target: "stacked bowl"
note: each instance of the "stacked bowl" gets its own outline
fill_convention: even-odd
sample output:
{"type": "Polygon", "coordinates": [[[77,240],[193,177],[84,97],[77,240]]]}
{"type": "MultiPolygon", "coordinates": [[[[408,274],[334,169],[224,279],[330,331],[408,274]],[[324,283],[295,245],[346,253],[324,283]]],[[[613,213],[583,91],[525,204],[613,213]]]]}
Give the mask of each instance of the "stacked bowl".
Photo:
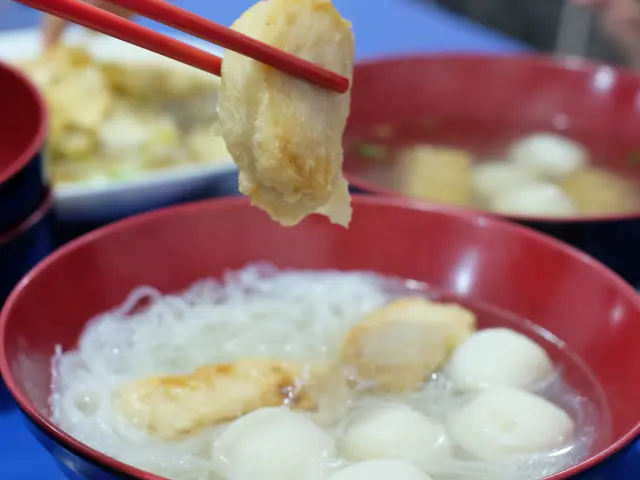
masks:
{"type": "Polygon", "coordinates": [[[0,307],[12,288],[27,271],[52,250],[52,199],[43,169],[47,127],[47,115],[44,101],[36,89],[22,74],[5,64],[0,63],[0,307]]]}

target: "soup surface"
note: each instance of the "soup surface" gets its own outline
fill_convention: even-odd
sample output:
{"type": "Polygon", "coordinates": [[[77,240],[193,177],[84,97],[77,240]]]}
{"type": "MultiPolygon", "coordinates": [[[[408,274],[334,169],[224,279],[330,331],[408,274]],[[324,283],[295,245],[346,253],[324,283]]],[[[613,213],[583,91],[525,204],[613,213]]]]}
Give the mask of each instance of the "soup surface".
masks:
{"type": "Polygon", "coordinates": [[[530,321],[488,305],[457,300],[422,283],[364,272],[312,271],[282,271],[264,263],[227,273],[222,280],[204,279],[182,293],[165,295],[149,286],[140,286],[118,307],[90,320],[74,351],[58,351],[52,360],[52,414],[54,422],[67,432],[96,449],[129,464],[171,479],[230,480],[368,480],[528,479],[541,478],[575,464],[587,455],[595,440],[608,440],[608,413],[601,389],[580,360],[556,338],[530,321]]]}
{"type": "Polygon", "coordinates": [[[553,217],[599,216],[640,212],[640,191],[635,179],[640,156],[633,151],[626,152],[624,160],[615,164],[616,168],[604,167],[599,150],[608,151],[606,147],[590,149],[581,142],[556,132],[542,131],[531,133],[519,129],[509,132],[494,125],[460,121],[445,123],[428,118],[405,126],[379,125],[369,131],[351,135],[347,143],[349,172],[363,179],[427,201],[483,209],[507,215],[553,217]]]}

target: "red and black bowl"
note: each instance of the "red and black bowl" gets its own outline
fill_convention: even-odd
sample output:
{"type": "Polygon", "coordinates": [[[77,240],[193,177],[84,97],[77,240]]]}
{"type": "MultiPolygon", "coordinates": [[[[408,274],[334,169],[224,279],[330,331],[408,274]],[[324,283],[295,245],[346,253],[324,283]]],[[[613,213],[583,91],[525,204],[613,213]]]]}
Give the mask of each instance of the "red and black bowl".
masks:
{"type": "Polygon", "coordinates": [[[53,247],[53,194],[47,190],[45,197],[40,204],[21,224],[6,232],[0,234],[0,307],[13,288],[25,274],[52,251],[53,247]]]}
{"type": "MultiPolygon", "coordinates": [[[[0,233],[0,310],[10,292],[25,274],[54,249],[53,232],[53,196],[51,192],[47,192],[45,197],[37,208],[19,225],[4,233],[0,233]]],[[[0,377],[0,409],[6,409],[13,408],[15,404],[7,393],[4,383],[0,377]]]]}
{"type": "MultiPolygon", "coordinates": [[[[604,166],[640,184],[640,78],[630,72],[573,58],[558,59],[525,55],[516,56],[460,55],[453,54],[400,57],[366,61],[356,65],[353,84],[352,108],[345,136],[345,170],[351,185],[356,191],[390,195],[403,195],[385,181],[387,172],[395,160],[395,156],[362,155],[361,145],[381,144],[393,151],[416,142],[460,146],[480,155],[494,156],[503,153],[510,142],[524,135],[536,132],[555,132],[578,141],[588,148],[596,165],[604,166]]],[[[554,218],[508,216],[508,218],[550,234],[591,254],[615,270],[632,283],[640,285],[640,211],[596,217],[554,218]]]]}
{"type": "Polygon", "coordinates": [[[44,161],[47,131],[47,112],[45,101],[35,87],[25,76],[9,65],[0,62],[0,234],[7,232],[22,223],[37,208],[47,195],[44,168],[44,161]]]}
{"type": "Polygon", "coordinates": [[[583,395],[590,398],[605,420],[587,460],[548,479],[559,480],[578,475],[584,480],[640,478],[640,451],[631,445],[640,432],[640,298],[628,284],[603,265],[570,246],[526,228],[488,215],[402,199],[369,195],[354,197],[354,218],[348,230],[328,223],[324,217],[310,217],[295,227],[283,228],[241,197],[178,206],[126,219],[88,234],[57,250],[27,274],[12,292],[0,314],[0,371],[35,435],[71,477],[96,480],[122,478],[161,480],[156,476],[135,469],[97,451],[68,435],[51,421],[49,408],[51,358],[57,345],[72,349],[90,318],[121,303],[134,287],[149,284],[164,292],[179,292],[200,278],[221,276],[226,269],[238,269],[250,262],[269,261],[282,268],[364,270],[423,281],[476,310],[481,327],[496,325],[495,306],[534,321],[566,344],[564,351],[549,345],[549,351],[570,384],[583,395]],[[583,359],[575,363],[568,351],[583,359]]]}

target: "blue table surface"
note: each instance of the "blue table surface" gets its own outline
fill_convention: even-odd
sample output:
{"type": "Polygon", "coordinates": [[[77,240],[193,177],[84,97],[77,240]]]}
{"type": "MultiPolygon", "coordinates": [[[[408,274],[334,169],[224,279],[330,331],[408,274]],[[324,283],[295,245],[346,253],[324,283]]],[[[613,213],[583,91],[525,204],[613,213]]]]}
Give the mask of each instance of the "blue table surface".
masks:
{"type": "MultiPolygon", "coordinates": [[[[357,45],[356,51],[358,58],[413,52],[432,52],[461,51],[513,53],[525,50],[524,46],[509,38],[423,2],[404,0],[333,0],[343,15],[353,22],[357,45]]],[[[38,444],[25,427],[20,414],[15,410],[0,411],[0,478],[14,480],[31,479],[66,480],[47,452],[38,444]]],[[[228,25],[256,0],[203,1],[199,0],[181,0],[180,4],[183,8],[228,25]]],[[[37,13],[21,5],[0,0],[0,30],[34,27],[40,18],[37,13]]],[[[143,21],[148,26],[154,22],[143,21]]]]}

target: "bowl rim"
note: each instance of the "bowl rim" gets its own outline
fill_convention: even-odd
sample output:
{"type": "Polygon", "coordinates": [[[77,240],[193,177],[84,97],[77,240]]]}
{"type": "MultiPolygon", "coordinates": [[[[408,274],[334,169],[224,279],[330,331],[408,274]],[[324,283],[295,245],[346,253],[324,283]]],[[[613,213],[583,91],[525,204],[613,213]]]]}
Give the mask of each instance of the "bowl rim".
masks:
{"type": "Polygon", "coordinates": [[[35,210],[19,224],[15,227],[3,233],[0,233],[0,247],[11,242],[29,230],[39,222],[52,210],[54,202],[54,195],[51,188],[47,188],[40,203],[35,210]]]}
{"type": "MultiPolygon", "coordinates": [[[[33,424],[56,442],[94,465],[141,480],[166,480],[164,477],[138,469],[105,454],[74,438],[37,409],[26,393],[19,388],[3,348],[7,338],[7,326],[13,307],[30,281],[61,259],[87,244],[135,226],[159,219],[205,209],[212,212],[238,207],[254,208],[246,197],[227,197],[219,199],[211,199],[168,207],[130,217],[107,225],[73,240],[52,253],[27,273],[10,294],[0,314],[0,372],[11,394],[23,412],[33,424]]],[[[468,223],[500,229],[504,232],[526,237],[570,256],[593,269],[632,303],[640,314],[640,297],[631,285],[603,264],[577,249],[558,240],[527,227],[510,222],[495,216],[467,209],[418,201],[407,198],[370,195],[355,195],[352,202],[356,205],[389,206],[423,212],[454,216],[468,223]]],[[[596,465],[621,450],[640,434],[640,417],[633,428],[602,451],[567,469],[544,479],[548,480],[565,480],[596,465]]]]}
{"type": "MultiPolygon", "coordinates": [[[[388,63],[399,62],[452,61],[464,61],[473,60],[486,61],[505,60],[511,62],[525,63],[534,67],[543,67],[576,72],[593,72],[599,69],[608,69],[626,78],[632,79],[640,85],[640,81],[631,69],[621,66],[614,66],[571,55],[547,55],[534,52],[514,53],[507,53],[503,54],[482,52],[475,53],[461,52],[443,52],[439,53],[416,53],[388,55],[364,60],[356,62],[355,69],[379,67],[388,63]]],[[[519,222],[535,222],[555,224],[579,224],[595,222],[608,222],[636,220],[640,219],[640,208],[636,211],[593,215],[569,216],[520,215],[516,214],[506,214],[470,207],[461,207],[469,210],[519,222]]],[[[369,193],[374,194],[419,200],[426,203],[430,202],[409,196],[397,190],[385,186],[352,173],[345,171],[345,175],[350,185],[369,193]]]]}
{"type": "Polygon", "coordinates": [[[119,180],[109,181],[104,183],[94,184],[90,182],[76,182],[60,183],[53,188],[56,200],[63,201],[79,200],[90,197],[96,197],[102,195],[113,195],[135,190],[141,188],[149,188],[176,183],[183,183],[195,178],[218,175],[235,171],[238,167],[229,159],[217,162],[208,162],[178,165],[154,171],[146,172],[144,176],[119,180]]]}
{"type": "Polygon", "coordinates": [[[417,52],[389,54],[357,60],[354,68],[365,67],[370,68],[386,63],[403,61],[414,62],[455,60],[455,61],[478,60],[482,61],[495,60],[506,60],[526,63],[539,67],[549,67],[558,68],[570,71],[589,71],[602,68],[611,70],[630,78],[635,78],[635,72],[629,68],[624,66],[606,64],[595,60],[570,54],[559,54],[555,55],[537,52],[487,52],[444,51],[440,52],[417,52]]]}
{"type": "Polygon", "coordinates": [[[40,119],[36,132],[26,149],[4,169],[0,171],[0,185],[9,180],[20,171],[25,168],[37,153],[44,149],[47,136],[49,119],[47,106],[43,96],[38,89],[27,76],[11,65],[4,61],[0,60],[0,68],[8,72],[25,85],[29,92],[35,100],[40,119]]]}

